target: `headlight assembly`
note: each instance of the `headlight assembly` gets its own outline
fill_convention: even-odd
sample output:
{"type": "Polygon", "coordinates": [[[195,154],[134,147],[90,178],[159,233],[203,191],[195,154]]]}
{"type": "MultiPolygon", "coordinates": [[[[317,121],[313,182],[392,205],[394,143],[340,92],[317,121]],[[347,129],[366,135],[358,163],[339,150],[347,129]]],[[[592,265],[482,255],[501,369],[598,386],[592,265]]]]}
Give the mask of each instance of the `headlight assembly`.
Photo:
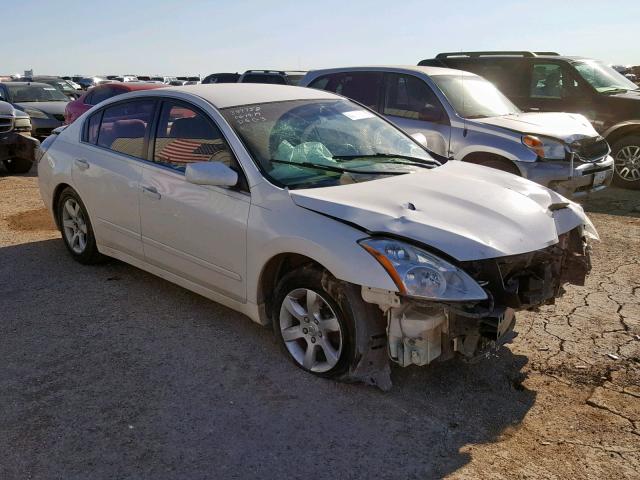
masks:
{"type": "Polygon", "coordinates": [[[435,255],[406,243],[392,239],[380,238],[368,238],[359,242],[385,269],[396,284],[401,294],[424,299],[442,301],[479,301],[487,298],[486,292],[465,272],[435,255]]]}
{"type": "Polygon", "coordinates": [[[566,151],[566,147],[562,142],[548,138],[541,138],[531,135],[522,136],[522,143],[537,154],[541,159],[556,160],[560,160],[565,159],[566,151]]]}
{"type": "Polygon", "coordinates": [[[25,109],[24,107],[24,112],[28,114],[31,118],[37,118],[44,119],[49,118],[47,114],[37,109],[26,107],[25,109]]]}

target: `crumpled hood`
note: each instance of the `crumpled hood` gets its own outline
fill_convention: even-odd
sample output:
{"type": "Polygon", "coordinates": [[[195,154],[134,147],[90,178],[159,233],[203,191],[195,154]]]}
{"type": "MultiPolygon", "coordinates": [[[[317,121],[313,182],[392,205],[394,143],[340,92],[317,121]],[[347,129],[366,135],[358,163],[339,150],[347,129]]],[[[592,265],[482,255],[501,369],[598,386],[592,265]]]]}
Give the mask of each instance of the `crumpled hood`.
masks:
{"type": "Polygon", "coordinates": [[[50,102],[19,102],[15,104],[22,108],[34,108],[42,111],[46,113],[51,115],[58,114],[64,114],[68,102],[60,101],[54,101],[50,102]]]}
{"type": "Polygon", "coordinates": [[[500,127],[525,134],[530,134],[546,136],[563,140],[569,143],[579,138],[599,136],[587,118],[579,114],[545,112],[539,113],[526,113],[524,112],[519,114],[485,118],[474,119],[473,121],[500,127]]]}
{"type": "Polygon", "coordinates": [[[477,260],[525,253],[541,249],[557,242],[558,235],[583,224],[595,230],[580,206],[546,188],[522,178],[486,167],[451,160],[441,167],[367,182],[331,187],[290,191],[291,197],[296,205],[357,225],[372,233],[393,234],[431,246],[461,261],[477,260]]]}

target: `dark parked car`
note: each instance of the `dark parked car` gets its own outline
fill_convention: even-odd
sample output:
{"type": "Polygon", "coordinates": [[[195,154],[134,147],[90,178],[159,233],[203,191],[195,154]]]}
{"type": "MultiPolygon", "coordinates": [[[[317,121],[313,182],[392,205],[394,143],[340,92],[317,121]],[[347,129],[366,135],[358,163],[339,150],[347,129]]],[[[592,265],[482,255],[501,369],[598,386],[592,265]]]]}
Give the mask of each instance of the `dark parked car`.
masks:
{"type": "Polygon", "coordinates": [[[35,158],[35,152],[39,142],[35,139],[29,136],[31,131],[31,123],[29,117],[23,112],[14,108],[12,105],[6,102],[0,101],[0,162],[2,162],[10,173],[27,173],[31,168],[35,158]]]}
{"type": "Polygon", "coordinates": [[[579,113],[585,115],[597,130],[611,145],[616,174],[613,180],[617,185],[640,190],[640,88],[615,70],[602,62],[587,58],[562,56],[554,52],[528,52],[496,51],[490,52],[462,52],[438,54],[435,58],[421,61],[418,65],[447,67],[473,72],[490,80],[513,102],[524,111],[561,112],[579,113]]]}
{"type": "Polygon", "coordinates": [[[33,136],[39,139],[46,137],[56,128],[63,125],[65,108],[70,99],[56,88],[45,83],[29,82],[2,82],[0,86],[0,99],[10,103],[17,109],[27,113],[31,119],[33,136]]]}
{"type": "Polygon", "coordinates": [[[79,98],[83,92],[74,88],[68,81],[62,78],[53,76],[36,76],[29,78],[21,79],[18,81],[28,81],[32,82],[45,83],[54,87],[58,89],[68,97],[73,100],[79,98]]]}
{"type": "Polygon", "coordinates": [[[229,83],[237,83],[241,75],[238,73],[215,73],[207,76],[202,80],[201,84],[229,83]]]}
{"type": "Polygon", "coordinates": [[[238,81],[241,83],[256,83],[277,84],[297,86],[302,78],[304,77],[307,72],[305,71],[288,71],[266,70],[248,70],[242,75],[238,81]]]}

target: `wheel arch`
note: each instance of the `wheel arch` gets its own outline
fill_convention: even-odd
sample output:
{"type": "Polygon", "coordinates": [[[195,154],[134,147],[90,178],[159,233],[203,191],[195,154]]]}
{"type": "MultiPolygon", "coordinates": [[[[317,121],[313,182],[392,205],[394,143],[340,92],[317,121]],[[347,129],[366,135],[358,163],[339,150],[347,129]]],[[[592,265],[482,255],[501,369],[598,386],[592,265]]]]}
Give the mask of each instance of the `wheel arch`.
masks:
{"type": "Polygon", "coordinates": [[[58,230],[61,230],[60,220],[58,216],[57,205],[60,197],[63,191],[67,188],[74,190],[72,186],[66,183],[59,183],[55,188],[52,197],[51,211],[58,230]]]}
{"type": "Polygon", "coordinates": [[[511,160],[499,154],[491,152],[480,151],[476,151],[468,154],[461,160],[464,162],[477,164],[481,164],[488,160],[496,162],[499,162],[504,165],[507,170],[511,173],[522,176],[522,175],[517,165],[511,160]]]}
{"type": "Polygon", "coordinates": [[[257,302],[259,306],[260,323],[265,325],[271,322],[270,315],[275,287],[283,276],[289,272],[298,268],[304,265],[312,265],[319,269],[326,270],[331,273],[327,268],[318,261],[306,255],[292,252],[286,252],[277,254],[270,258],[263,267],[260,273],[257,288],[257,302]]]}
{"type": "Polygon", "coordinates": [[[616,142],[628,135],[640,135],[640,121],[638,122],[629,122],[612,127],[603,134],[604,137],[611,147],[616,142]]]}

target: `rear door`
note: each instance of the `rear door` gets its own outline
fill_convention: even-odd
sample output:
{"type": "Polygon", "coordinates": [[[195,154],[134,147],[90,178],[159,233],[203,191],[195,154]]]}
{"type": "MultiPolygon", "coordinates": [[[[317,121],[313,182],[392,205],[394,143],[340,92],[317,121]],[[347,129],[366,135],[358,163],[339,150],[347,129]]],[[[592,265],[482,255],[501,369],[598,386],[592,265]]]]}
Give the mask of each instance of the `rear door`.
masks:
{"type": "Polygon", "coordinates": [[[231,188],[197,185],[185,181],[184,171],[191,162],[220,161],[233,168],[244,178],[241,170],[229,146],[214,122],[203,112],[191,104],[166,99],[162,105],[157,123],[157,132],[151,146],[153,163],[145,164],[142,173],[140,205],[142,239],[146,261],[182,278],[240,301],[246,299],[246,238],[250,199],[247,188],[231,188]]]}
{"type": "Polygon", "coordinates": [[[139,198],[138,200],[139,184],[142,174],[142,161],[146,159],[147,148],[156,101],[152,99],[141,99],[118,103],[100,110],[87,119],[84,126],[83,139],[74,152],[72,175],[74,186],[88,209],[98,243],[140,259],[143,258],[140,227],[139,198]]]}
{"type": "Polygon", "coordinates": [[[441,103],[429,85],[422,79],[413,75],[397,73],[384,73],[384,92],[382,112],[387,118],[409,134],[422,133],[427,138],[427,149],[445,157],[449,157],[449,146],[451,134],[451,126],[448,116],[441,103]]]}

